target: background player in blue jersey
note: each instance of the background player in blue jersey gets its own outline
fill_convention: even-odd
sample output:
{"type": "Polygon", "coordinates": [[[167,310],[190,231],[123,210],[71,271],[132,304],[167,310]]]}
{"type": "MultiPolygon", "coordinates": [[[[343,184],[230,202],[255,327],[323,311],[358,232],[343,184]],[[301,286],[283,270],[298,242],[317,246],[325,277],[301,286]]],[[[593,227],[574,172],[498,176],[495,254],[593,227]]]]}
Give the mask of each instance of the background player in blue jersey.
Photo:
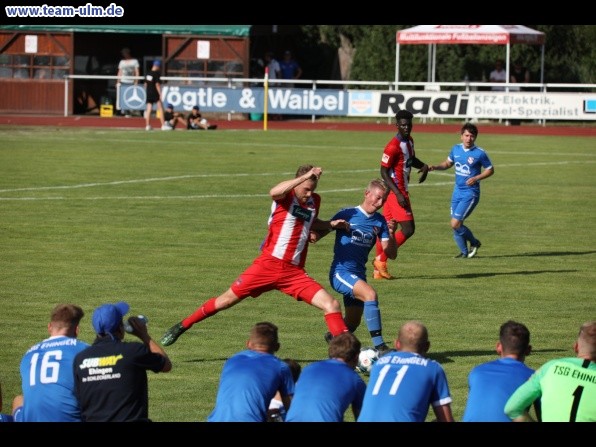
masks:
{"type": "Polygon", "coordinates": [[[208,417],[207,422],[266,422],[269,403],[278,390],[286,411],[290,406],[294,391],[295,384],[289,365],[275,355],[280,346],[278,339],[278,327],[270,322],[257,323],[251,330],[249,338],[246,345],[247,349],[235,354],[224,363],[221,374],[216,398],[215,407],[208,417]]]}
{"type": "Polygon", "coordinates": [[[358,422],[424,422],[431,405],[438,422],[454,422],[451,407],[452,401],[445,372],[438,362],[425,357],[430,345],[427,328],[420,321],[408,321],[401,326],[395,344],[397,352],[391,352],[379,358],[373,366],[371,372],[358,422]]]}
{"type": "MultiPolygon", "coordinates": [[[[527,380],[535,371],[524,364],[525,357],[531,353],[530,332],[524,324],[509,320],[501,325],[496,350],[501,358],[481,364],[472,369],[468,376],[468,396],[462,422],[511,422],[510,418],[505,414],[504,409],[506,402],[516,389],[527,380]]],[[[536,414],[540,414],[539,401],[535,401],[535,408],[536,414]]]]}
{"type": "Polygon", "coordinates": [[[352,333],[348,332],[334,337],[330,342],[328,351],[329,359],[312,363],[305,367],[297,382],[294,396],[286,418],[286,422],[343,422],[345,412],[351,406],[355,419],[359,415],[366,387],[365,383],[355,370],[361,347],[360,341],[352,333]]]}
{"type": "Polygon", "coordinates": [[[494,175],[494,167],[486,152],[475,144],[478,133],[477,127],[471,123],[465,123],[461,129],[461,143],[453,146],[446,160],[439,164],[429,166],[429,171],[448,169],[455,165],[455,183],[451,201],[451,225],[454,239],[460,251],[456,258],[473,258],[482,244],[464,223],[478,204],[480,199],[480,181],[494,175]]]}
{"type": "Polygon", "coordinates": [[[87,348],[89,344],[77,339],[79,332],[79,324],[84,315],[82,308],[72,304],[58,304],[52,310],[48,327],[50,337],[32,346],[23,357],[20,364],[20,372],[22,384],[23,399],[22,422],[81,422],[81,410],[74,393],[73,360],[78,353],[87,348]]]}
{"type": "MultiPolygon", "coordinates": [[[[397,244],[395,239],[396,221],[392,220],[388,223],[383,215],[378,212],[382,207],[387,197],[388,187],[382,179],[373,179],[365,188],[363,201],[359,206],[341,209],[331,220],[342,219],[349,223],[349,230],[337,229],[335,238],[334,255],[329,274],[330,282],[334,290],[343,295],[345,311],[344,321],[351,332],[357,330],[364,312],[366,324],[374,345],[381,355],[390,349],[383,340],[381,318],[377,293],[373,287],[367,282],[366,269],[369,253],[379,239],[387,257],[394,260],[397,256],[397,244]]],[[[319,239],[330,232],[318,232],[319,239]]],[[[331,334],[327,333],[325,339],[330,340],[331,334]]]]}

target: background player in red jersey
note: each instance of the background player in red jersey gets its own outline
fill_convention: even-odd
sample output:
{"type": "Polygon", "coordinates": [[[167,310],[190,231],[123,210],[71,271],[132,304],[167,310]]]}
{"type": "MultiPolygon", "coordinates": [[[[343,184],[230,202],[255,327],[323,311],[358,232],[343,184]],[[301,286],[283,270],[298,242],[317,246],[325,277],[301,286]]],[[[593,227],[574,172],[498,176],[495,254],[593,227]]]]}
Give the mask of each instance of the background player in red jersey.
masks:
{"type": "MultiPolygon", "coordinates": [[[[415,232],[415,223],[410,201],[408,186],[412,166],[419,169],[420,176],[419,183],[424,182],[428,173],[428,166],[416,157],[414,147],[414,142],[411,136],[413,114],[406,110],[400,110],[396,115],[396,124],[398,132],[386,145],[382,156],[380,172],[383,179],[389,187],[387,199],[383,207],[383,213],[387,221],[396,220],[401,228],[394,234],[398,247],[404,244],[415,232]]],[[[387,270],[387,257],[379,240],[377,240],[376,249],[376,255],[373,261],[373,279],[392,279],[393,277],[387,270]]]]}
{"type": "Polygon", "coordinates": [[[232,307],[248,296],[257,297],[266,291],[277,290],[323,310],[328,330],[334,336],[348,331],[343,319],[339,302],[316,281],[307,274],[304,268],[309,243],[310,231],[316,231],[342,229],[349,230],[349,224],[343,219],[323,221],[318,218],[321,199],[315,192],[323,168],[304,165],[298,168],[295,178],[278,183],[268,192],[273,200],[267,236],[261,247],[261,253],[253,262],[232,284],[222,295],[208,299],[193,313],[169,329],[162,338],[161,343],[165,346],[171,345],[186,331],[196,323],[214,315],[221,310],[232,307]]]}

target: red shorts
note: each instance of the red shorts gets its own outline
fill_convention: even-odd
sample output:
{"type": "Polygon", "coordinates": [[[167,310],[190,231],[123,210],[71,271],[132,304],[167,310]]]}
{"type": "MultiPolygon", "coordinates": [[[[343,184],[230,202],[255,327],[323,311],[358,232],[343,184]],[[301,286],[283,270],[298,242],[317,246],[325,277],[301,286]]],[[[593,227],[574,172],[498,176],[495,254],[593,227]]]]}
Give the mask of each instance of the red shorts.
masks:
{"type": "Polygon", "coordinates": [[[237,278],[231,286],[232,291],[241,299],[250,296],[255,298],[268,291],[277,290],[291,296],[295,299],[301,301],[311,304],[313,298],[316,293],[324,287],[307,274],[304,268],[293,265],[268,255],[261,255],[237,278]]]}
{"type": "MultiPolygon", "coordinates": [[[[387,221],[394,219],[398,222],[409,221],[414,221],[414,216],[411,208],[411,204],[406,208],[401,207],[398,202],[396,195],[392,192],[390,192],[386,201],[383,207],[383,214],[387,221]]],[[[409,202],[409,195],[407,192],[404,196],[409,202]]]]}

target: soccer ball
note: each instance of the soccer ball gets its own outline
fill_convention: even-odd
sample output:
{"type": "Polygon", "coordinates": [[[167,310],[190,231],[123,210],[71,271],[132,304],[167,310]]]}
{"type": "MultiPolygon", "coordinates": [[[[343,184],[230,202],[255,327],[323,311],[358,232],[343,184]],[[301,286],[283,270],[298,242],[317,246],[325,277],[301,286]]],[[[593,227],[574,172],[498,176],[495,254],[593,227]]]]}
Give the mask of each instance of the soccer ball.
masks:
{"type": "Polygon", "coordinates": [[[356,371],[362,374],[368,375],[373,365],[379,358],[378,352],[375,348],[366,347],[361,349],[359,356],[358,362],[356,367],[356,371]]]}

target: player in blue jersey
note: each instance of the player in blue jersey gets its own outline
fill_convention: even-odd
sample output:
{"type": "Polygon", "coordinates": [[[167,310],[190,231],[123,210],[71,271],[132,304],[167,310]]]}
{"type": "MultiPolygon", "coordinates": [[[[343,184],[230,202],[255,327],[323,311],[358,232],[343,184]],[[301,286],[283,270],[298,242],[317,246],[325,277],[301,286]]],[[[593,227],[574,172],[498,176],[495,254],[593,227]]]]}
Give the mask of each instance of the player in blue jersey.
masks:
{"type": "MultiPolygon", "coordinates": [[[[349,223],[349,230],[337,229],[334,248],[334,255],[329,274],[330,283],[335,291],[343,295],[345,311],[344,320],[349,330],[353,333],[360,324],[363,314],[374,345],[381,355],[389,350],[383,339],[381,319],[377,291],[367,282],[366,269],[369,253],[379,239],[387,257],[394,260],[397,256],[397,244],[395,237],[397,223],[394,219],[388,223],[383,215],[378,212],[385,202],[389,189],[382,179],[375,179],[369,182],[364,192],[364,199],[358,207],[345,208],[336,213],[332,220],[343,219],[349,223]]],[[[317,233],[314,239],[325,236],[331,231],[317,233]]],[[[332,339],[329,332],[325,339],[332,339]]]]}
{"type": "Polygon", "coordinates": [[[285,408],[291,408],[290,404],[294,390],[295,384],[289,365],[275,355],[280,346],[278,339],[278,327],[270,322],[262,322],[257,324],[251,329],[246,349],[233,355],[224,363],[221,374],[216,398],[215,407],[207,418],[207,422],[267,422],[268,404],[278,391],[285,408]]]}
{"type": "Polygon", "coordinates": [[[77,339],[79,332],[79,324],[84,315],[82,308],[72,304],[59,304],[52,309],[48,330],[50,337],[32,346],[23,357],[20,364],[20,372],[22,384],[23,401],[22,422],[81,422],[81,410],[74,393],[73,359],[76,355],[90,345],[77,339]]]}
{"type": "Polygon", "coordinates": [[[395,344],[396,352],[391,352],[379,358],[372,367],[360,415],[357,422],[424,422],[431,406],[438,422],[454,422],[451,407],[452,401],[445,372],[438,362],[425,357],[430,345],[427,328],[420,321],[408,321],[401,326],[395,344]]]}
{"type": "MultiPolygon", "coordinates": [[[[525,357],[531,353],[530,332],[524,324],[509,320],[501,325],[496,350],[501,358],[481,364],[472,369],[468,376],[468,396],[462,422],[511,422],[510,418],[504,413],[505,404],[514,391],[532,375],[534,370],[524,364],[525,357]]],[[[534,403],[536,415],[540,414],[539,399],[534,403]]]]}
{"type": "Polygon", "coordinates": [[[360,341],[352,333],[348,332],[334,337],[330,342],[328,351],[329,359],[312,363],[305,367],[297,382],[294,396],[286,418],[286,422],[343,422],[345,413],[350,405],[355,419],[359,416],[366,387],[365,383],[355,370],[361,347],[360,341]]]}
{"type": "Polygon", "coordinates": [[[494,175],[494,167],[486,152],[475,144],[478,133],[477,127],[471,123],[465,123],[461,129],[461,143],[453,146],[446,160],[437,165],[430,165],[428,171],[445,170],[455,166],[455,183],[451,201],[451,225],[454,239],[460,251],[456,258],[473,258],[482,244],[464,223],[478,204],[480,199],[480,181],[494,175]]]}

